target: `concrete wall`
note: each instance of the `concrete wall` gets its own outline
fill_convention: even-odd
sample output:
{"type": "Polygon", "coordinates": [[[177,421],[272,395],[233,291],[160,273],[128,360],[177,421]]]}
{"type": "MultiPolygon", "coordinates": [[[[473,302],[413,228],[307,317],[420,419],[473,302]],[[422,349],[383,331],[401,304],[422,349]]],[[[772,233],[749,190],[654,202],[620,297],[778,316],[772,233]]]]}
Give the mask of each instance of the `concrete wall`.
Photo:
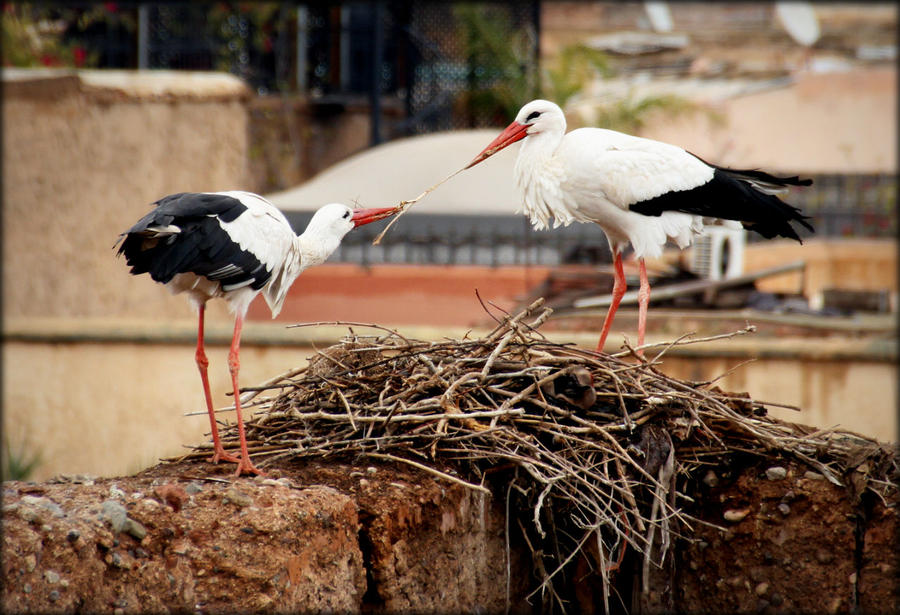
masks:
{"type": "MultiPolygon", "coordinates": [[[[814,237],[801,244],[784,238],[749,244],[745,247],[743,272],[748,273],[759,272],[792,262],[802,261],[806,263],[805,269],[771,276],[757,280],[754,286],[762,292],[802,294],[814,308],[822,308],[823,292],[830,289],[865,291],[887,291],[892,311],[896,311],[898,303],[898,242],[894,239],[854,238],[818,238],[814,237]]],[[[669,251],[663,258],[669,262],[680,261],[686,264],[690,262],[690,249],[683,252],[669,251]]]]}
{"type": "Polygon", "coordinates": [[[715,114],[695,113],[676,117],[663,113],[651,114],[639,135],[678,145],[716,164],[736,168],[760,168],[793,173],[833,173],[837,174],[894,173],[897,168],[897,73],[894,67],[816,74],[799,72],[790,86],[735,97],[705,105],[715,114]]]}
{"type": "MultiPolygon", "coordinates": [[[[267,96],[251,98],[249,105],[249,162],[250,174],[248,189],[261,194],[293,188],[351,155],[369,148],[371,141],[371,113],[367,99],[342,103],[324,102],[308,96],[267,96]]],[[[394,99],[385,99],[383,103],[382,111],[386,126],[402,118],[402,110],[394,99]]]]}
{"type": "Polygon", "coordinates": [[[833,289],[877,291],[884,290],[889,291],[894,310],[897,306],[898,252],[898,241],[891,239],[813,239],[800,244],[789,240],[760,243],[748,246],[745,252],[745,271],[749,272],[762,270],[795,261],[806,261],[806,271],[783,274],[757,281],[757,289],[766,292],[800,292],[814,304],[821,304],[822,291],[833,289]]]}
{"type": "MultiPolygon", "coordinates": [[[[40,454],[41,464],[35,476],[40,480],[57,474],[88,473],[98,475],[126,475],[155,464],[161,457],[181,454],[184,446],[202,442],[210,428],[192,347],[186,344],[8,343],[3,345],[3,430],[12,454],[40,454]],[[193,411],[201,415],[184,416],[193,411]]],[[[303,364],[311,350],[275,350],[247,344],[242,352],[242,381],[254,385],[286,370],[286,364],[303,364]]],[[[227,365],[227,345],[209,348],[211,389],[216,407],[230,406],[230,378],[227,365]]],[[[234,412],[221,416],[233,421],[234,412]]]]}
{"type": "Polygon", "coordinates": [[[112,249],[117,236],[148,211],[153,201],[172,192],[231,189],[245,186],[247,175],[247,88],[237,79],[228,75],[166,72],[4,70],[2,102],[3,176],[3,316],[113,316],[127,314],[163,319],[184,312],[184,300],[170,297],[146,279],[134,279],[112,249]]]}

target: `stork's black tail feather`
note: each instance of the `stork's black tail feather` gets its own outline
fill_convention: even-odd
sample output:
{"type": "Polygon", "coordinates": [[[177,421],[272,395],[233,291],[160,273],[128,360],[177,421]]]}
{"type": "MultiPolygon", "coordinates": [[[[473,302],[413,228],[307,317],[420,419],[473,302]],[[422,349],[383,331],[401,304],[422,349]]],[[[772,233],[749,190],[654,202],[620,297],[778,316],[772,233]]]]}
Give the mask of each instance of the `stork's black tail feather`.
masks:
{"type": "Polygon", "coordinates": [[[710,165],[714,168],[731,176],[737,179],[771,185],[784,187],[791,186],[811,186],[814,180],[807,178],[802,179],[798,176],[785,177],[777,176],[755,169],[733,169],[710,165]]]}
{"type": "Polygon", "coordinates": [[[796,176],[786,177],[776,176],[766,172],[753,169],[749,170],[729,169],[713,165],[715,176],[726,177],[739,187],[741,192],[746,198],[748,203],[752,203],[758,210],[756,215],[748,219],[738,218],[745,229],[756,232],[768,239],[778,236],[788,237],[803,243],[790,222],[796,222],[811,232],[815,230],[807,221],[810,217],[804,215],[800,209],[783,201],[775,195],[786,192],[787,186],[808,186],[813,183],[811,179],[796,176]]]}
{"type": "Polygon", "coordinates": [[[791,223],[797,223],[813,233],[813,227],[807,222],[810,218],[802,213],[800,209],[784,202],[775,195],[785,191],[787,186],[807,186],[812,184],[812,180],[798,177],[780,177],[758,170],[734,170],[710,165],[713,169],[713,176],[707,183],[692,189],[667,193],[658,197],[634,204],[628,209],[646,215],[658,216],[665,211],[676,211],[708,217],[738,221],[748,230],[754,231],[766,238],[781,236],[803,242],[791,223]]]}

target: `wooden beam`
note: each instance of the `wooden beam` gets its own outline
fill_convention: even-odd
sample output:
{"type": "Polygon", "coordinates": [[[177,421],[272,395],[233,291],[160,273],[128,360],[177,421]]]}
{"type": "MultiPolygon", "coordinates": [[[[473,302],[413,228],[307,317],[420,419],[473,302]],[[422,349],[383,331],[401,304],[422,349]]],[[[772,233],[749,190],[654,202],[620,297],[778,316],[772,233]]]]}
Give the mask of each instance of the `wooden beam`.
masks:
{"type": "MultiPolygon", "coordinates": [[[[790,263],[728,279],[716,280],[694,280],[657,287],[653,287],[650,297],[650,302],[697,294],[710,290],[718,290],[740,286],[760,279],[798,270],[803,270],[806,266],[806,261],[795,261],[790,263]]],[[[596,297],[588,297],[576,300],[573,305],[575,308],[604,307],[609,305],[612,297],[605,295],[596,297]]],[[[638,290],[633,290],[625,293],[621,301],[621,305],[637,304],[638,290]]]]}

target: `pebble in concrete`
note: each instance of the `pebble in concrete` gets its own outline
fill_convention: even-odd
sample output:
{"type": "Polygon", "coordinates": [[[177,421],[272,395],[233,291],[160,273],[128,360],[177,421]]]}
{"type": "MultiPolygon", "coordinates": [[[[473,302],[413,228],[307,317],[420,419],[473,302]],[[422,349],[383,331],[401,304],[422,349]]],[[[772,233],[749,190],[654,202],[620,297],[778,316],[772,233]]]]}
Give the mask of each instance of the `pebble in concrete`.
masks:
{"type": "Polygon", "coordinates": [[[124,532],[139,540],[143,539],[147,533],[146,528],[141,524],[135,520],[128,517],[125,507],[120,503],[114,500],[105,500],[101,506],[101,518],[109,524],[114,533],[124,532]]]}
{"type": "Polygon", "coordinates": [[[124,531],[138,540],[142,540],[147,534],[147,530],[142,524],[131,518],[127,518],[124,528],[124,531]]]}
{"type": "Polygon", "coordinates": [[[737,522],[741,521],[746,518],[750,511],[749,509],[729,509],[724,512],[723,516],[726,521],[733,522],[737,522]]]}
{"type": "Polygon", "coordinates": [[[780,480],[784,479],[787,475],[787,471],[784,467],[778,466],[774,466],[767,469],[765,473],[767,478],[772,481],[780,480]]]}
{"type": "Polygon", "coordinates": [[[101,518],[108,523],[115,533],[119,533],[124,529],[128,519],[125,507],[120,503],[114,500],[106,500],[101,505],[101,518]]]}
{"type": "Polygon", "coordinates": [[[230,502],[240,507],[244,507],[252,505],[253,501],[250,496],[240,491],[234,487],[229,487],[226,491],[224,498],[226,502],[230,502]]]}
{"type": "Polygon", "coordinates": [[[21,504],[27,507],[32,507],[49,511],[54,517],[61,518],[65,516],[65,514],[59,505],[48,498],[38,496],[24,495],[20,501],[21,504]]]}

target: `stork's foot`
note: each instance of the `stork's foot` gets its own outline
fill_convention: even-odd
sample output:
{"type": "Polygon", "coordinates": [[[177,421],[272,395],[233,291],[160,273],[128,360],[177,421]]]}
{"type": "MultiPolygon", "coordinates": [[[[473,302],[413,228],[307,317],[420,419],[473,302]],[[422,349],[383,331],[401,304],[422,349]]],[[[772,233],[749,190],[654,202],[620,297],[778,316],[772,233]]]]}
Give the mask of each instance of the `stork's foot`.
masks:
{"type": "Polygon", "coordinates": [[[231,454],[227,452],[224,448],[220,447],[216,447],[214,450],[214,455],[209,459],[210,463],[217,463],[221,461],[236,463],[240,463],[242,458],[231,454]]]}
{"type": "Polygon", "coordinates": [[[252,461],[248,458],[242,458],[237,461],[237,467],[234,476],[239,477],[242,473],[253,474],[261,476],[267,476],[265,473],[253,465],[252,461]]]}

